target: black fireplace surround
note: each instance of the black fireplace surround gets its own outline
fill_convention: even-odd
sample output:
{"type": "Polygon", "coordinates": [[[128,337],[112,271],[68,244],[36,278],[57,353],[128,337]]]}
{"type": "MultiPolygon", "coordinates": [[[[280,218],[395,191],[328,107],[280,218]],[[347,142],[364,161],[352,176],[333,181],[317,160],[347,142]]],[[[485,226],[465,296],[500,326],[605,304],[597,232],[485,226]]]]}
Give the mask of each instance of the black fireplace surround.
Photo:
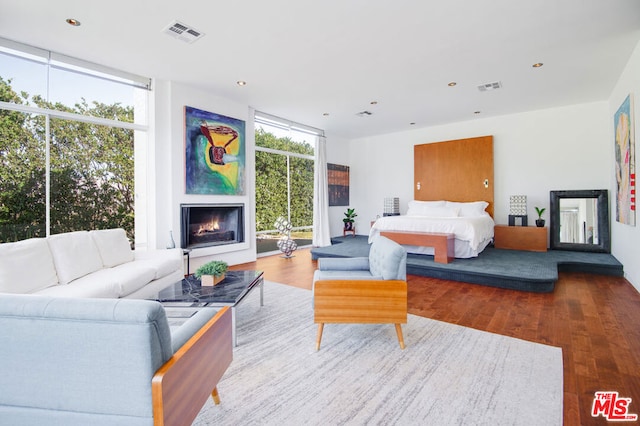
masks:
{"type": "Polygon", "coordinates": [[[181,247],[190,249],[233,244],[244,242],[244,204],[181,204],[181,247]]]}

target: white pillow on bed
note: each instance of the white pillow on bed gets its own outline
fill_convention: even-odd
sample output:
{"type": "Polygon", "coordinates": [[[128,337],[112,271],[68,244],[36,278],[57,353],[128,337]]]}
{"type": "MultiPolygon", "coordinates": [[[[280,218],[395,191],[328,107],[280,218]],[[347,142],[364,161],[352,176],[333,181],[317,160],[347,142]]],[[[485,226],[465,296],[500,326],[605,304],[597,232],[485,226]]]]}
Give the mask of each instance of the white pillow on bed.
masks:
{"type": "Polygon", "coordinates": [[[485,216],[489,214],[484,210],[490,204],[484,201],[468,202],[454,202],[446,201],[445,205],[448,208],[459,209],[459,217],[476,217],[485,216]]]}
{"type": "Polygon", "coordinates": [[[407,216],[427,216],[431,209],[436,208],[445,208],[445,200],[437,201],[424,201],[412,200],[408,202],[408,207],[407,216]]]}

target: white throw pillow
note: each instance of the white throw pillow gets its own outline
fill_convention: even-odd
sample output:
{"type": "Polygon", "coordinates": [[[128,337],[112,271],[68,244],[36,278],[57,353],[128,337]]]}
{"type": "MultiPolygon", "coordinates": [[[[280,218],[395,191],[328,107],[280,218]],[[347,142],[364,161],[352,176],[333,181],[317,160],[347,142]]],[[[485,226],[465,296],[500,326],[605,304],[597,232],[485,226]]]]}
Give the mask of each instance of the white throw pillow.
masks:
{"type": "Polygon", "coordinates": [[[97,270],[102,269],[102,261],[96,245],[88,231],[78,231],[49,236],[47,239],[53,258],[60,284],[66,284],[77,278],[81,277],[97,270]]]}
{"type": "Polygon", "coordinates": [[[476,217],[485,216],[489,214],[485,210],[489,203],[485,201],[467,202],[453,202],[447,201],[446,206],[450,208],[458,208],[460,217],[476,217]]]}
{"type": "Polygon", "coordinates": [[[117,228],[118,229],[98,230],[90,231],[90,234],[96,244],[102,260],[103,265],[110,268],[125,263],[130,262],[134,260],[134,253],[131,249],[130,243],[124,230],[125,229],[117,228]]]}
{"type": "Polygon", "coordinates": [[[445,207],[445,201],[425,201],[411,200],[408,204],[408,209],[407,216],[428,216],[429,211],[434,208],[445,207]]]}
{"type": "Polygon", "coordinates": [[[11,243],[0,244],[0,292],[27,294],[58,284],[58,279],[49,247],[46,238],[34,238],[11,243]]]}

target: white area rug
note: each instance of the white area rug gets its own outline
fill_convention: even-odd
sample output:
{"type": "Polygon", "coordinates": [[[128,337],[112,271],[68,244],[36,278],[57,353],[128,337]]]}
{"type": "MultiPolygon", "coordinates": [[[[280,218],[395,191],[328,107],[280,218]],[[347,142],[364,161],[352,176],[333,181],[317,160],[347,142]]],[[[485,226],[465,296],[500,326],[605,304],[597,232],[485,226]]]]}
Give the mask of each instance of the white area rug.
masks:
{"type": "Polygon", "coordinates": [[[194,425],[426,425],[562,425],[563,374],[561,349],[409,315],[408,323],[403,326],[406,349],[400,350],[393,325],[326,324],[320,351],[314,351],[317,325],[313,323],[310,291],[270,282],[265,282],[265,306],[260,307],[258,291],[254,291],[238,308],[238,346],[234,351],[234,360],[218,387],[222,404],[215,406],[209,398],[194,425]]]}

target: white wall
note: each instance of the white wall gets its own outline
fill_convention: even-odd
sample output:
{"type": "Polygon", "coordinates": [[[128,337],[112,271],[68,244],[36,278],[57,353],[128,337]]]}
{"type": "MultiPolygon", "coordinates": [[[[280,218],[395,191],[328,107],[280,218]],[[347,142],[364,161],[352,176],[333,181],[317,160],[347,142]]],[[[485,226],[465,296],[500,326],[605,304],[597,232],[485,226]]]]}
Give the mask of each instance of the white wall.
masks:
{"type": "MultiPolygon", "coordinates": [[[[349,144],[349,164],[351,168],[351,183],[352,205],[359,213],[358,221],[359,233],[366,233],[370,220],[382,214],[384,196],[400,196],[401,212],[406,213],[407,202],[413,198],[413,145],[487,135],[494,135],[494,216],[497,224],[507,224],[509,195],[527,195],[527,206],[531,222],[535,219],[535,206],[549,208],[549,191],[554,190],[583,189],[607,189],[610,185],[610,174],[609,161],[612,157],[608,127],[608,103],[599,102],[463,122],[355,140],[349,144]]],[[[544,217],[548,220],[548,209],[544,217]]]]}
{"type": "MultiPolygon", "coordinates": [[[[349,142],[343,138],[333,137],[331,135],[327,135],[327,147],[326,145],[327,162],[329,163],[341,165],[349,165],[348,158],[348,148],[349,142]]],[[[342,219],[344,217],[344,213],[349,206],[330,206],[329,209],[330,235],[335,236],[342,235],[343,224],[342,219]]],[[[350,188],[350,204],[353,205],[353,198],[352,185],[350,188]]],[[[352,171],[350,170],[351,181],[352,179],[352,171]]]]}
{"type": "MultiPolygon", "coordinates": [[[[635,105],[634,112],[635,142],[636,174],[638,170],[637,166],[640,155],[637,151],[640,125],[640,44],[639,42],[614,89],[609,100],[608,120],[609,124],[609,143],[612,157],[610,170],[610,199],[612,216],[612,253],[624,266],[626,278],[640,291],[640,215],[636,210],[636,226],[625,225],[615,221],[615,201],[616,187],[613,163],[614,135],[613,117],[622,102],[630,94],[635,105]]],[[[636,180],[636,194],[638,185],[636,180]]]]}
{"type": "Polygon", "coordinates": [[[245,203],[245,243],[231,246],[223,246],[192,250],[191,256],[191,271],[213,258],[235,264],[250,262],[256,260],[255,235],[255,155],[253,112],[247,105],[237,103],[216,96],[204,90],[173,82],[157,81],[155,95],[155,172],[155,187],[156,247],[161,248],[166,246],[171,229],[177,246],[180,244],[180,203],[245,203]],[[184,123],[184,106],[189,106],[242,120],[246,122],[246,178],[245,195],[232,196],[226,195],[201,195],[185,194],[184,123]]]}

